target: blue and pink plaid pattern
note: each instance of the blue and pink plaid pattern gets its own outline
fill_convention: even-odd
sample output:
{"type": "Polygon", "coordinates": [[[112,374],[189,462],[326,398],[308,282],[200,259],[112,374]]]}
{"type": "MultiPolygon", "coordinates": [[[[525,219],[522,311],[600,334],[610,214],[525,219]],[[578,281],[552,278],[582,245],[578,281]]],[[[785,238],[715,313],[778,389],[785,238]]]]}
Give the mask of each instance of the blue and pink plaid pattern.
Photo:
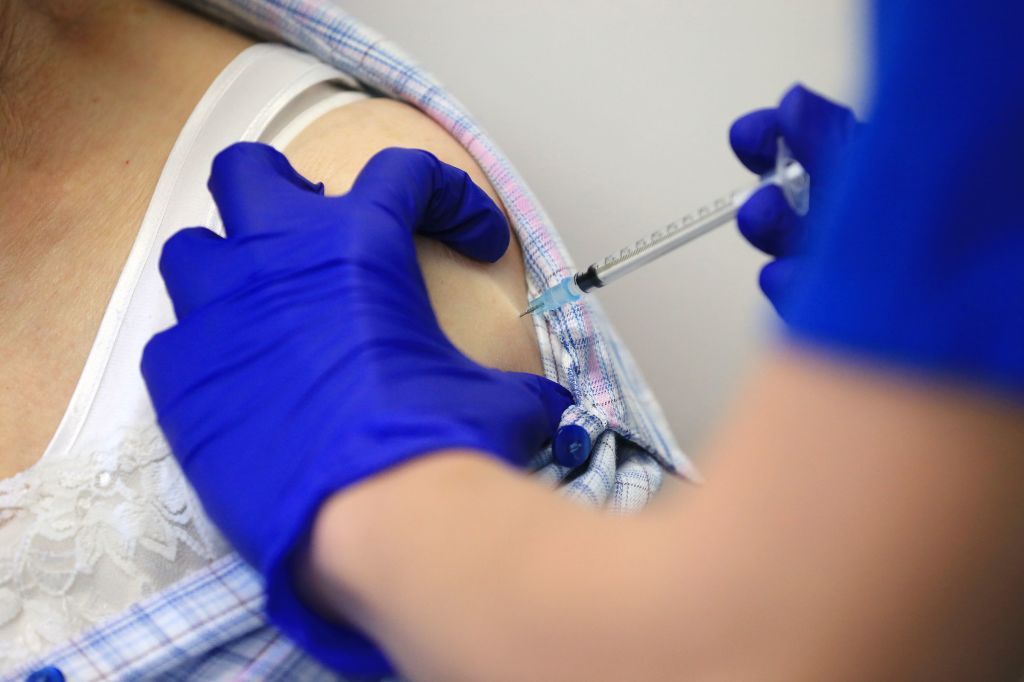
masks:
{"type": "MultiPolygon", "coordinates": [[[[31,671],[47,665],[60,669],[68,680],[133,679],[188,680],[205,679],[336,679],[269,626],[263,618],[260,578],[235,555],[230,555],[80,637],[33,665],[16,672],[12,679],[22,679],[31,671]]],[[[537,475],[573,498],[618,510],[636,509],[647,503],[661,483],[665,470],[698,481],[698,474],[676,444],[652,395],[595,301],[589,299],[536,320],[545,373],[570,389],[578,402],[563,418],[563,424],[578,424],[587,430],[594,448],[584,468],[572,471],[553,462],[550,448],[535,460],[537,475]]],[[[197,9],[267,39],[291,44],[346,72],[370,88],[418,107],[447,130],[472,154],[501,196],[523,248],[530,295],[574,272],[574,265],[542,209],[512,166],[451,95],[393,44],[359,23],[328,0],[184,0],[197,9]]]]}

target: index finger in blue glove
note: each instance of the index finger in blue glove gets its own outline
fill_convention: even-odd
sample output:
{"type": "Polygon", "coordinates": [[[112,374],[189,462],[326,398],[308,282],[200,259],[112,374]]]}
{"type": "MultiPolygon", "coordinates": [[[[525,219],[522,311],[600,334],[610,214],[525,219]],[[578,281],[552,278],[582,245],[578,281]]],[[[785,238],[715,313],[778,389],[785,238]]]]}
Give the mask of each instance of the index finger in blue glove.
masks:
{"type": "Polygon", "coordinates": [[[794,158],[800,162],[812,177],[820,176],[825,165],[831,161],[831,156],[844,148],[856,129],[857,123],[853,113],[850,109],[837,104],[798,84],[792,87],[783,97],[777,110],[778,131],[789,146],[794,158]]]}
{"type": "Polygon", "coordinates": [[[494,262],[504,254],[510,242],[510,230],[503,213],[483,190],[478,187],[464,171],[441,161],[431,153],[416,149],[388,148],[377,153],[363,168],[346,198],[368,203],[384,211],[408,230],[439,240],[464,255],[481,261],[494,262]]]}
{"type": "Polygon", "coordinates": [[[763,174],[774,168],[778,149],[777,139],[780,134],[777,109],[772,108],[753,111],[736,120],[730,128],[729,136],[732,149],[743,165],[754,173],[763,174]]]}
{"type": "Polygon", "coordinates": [[[214,232],[202,227],[181,229],[165,242],[159,262],[159,269],[175,311],[176,319],[181,320],[194,309],[215,298],[231,286],[230,280],[223,277],[223,263],[226,241],[214,232]]]}
{"type": "Polygon", "coordinates": [[[323,196],[324,188],[322,183],[314,183],[299,174],[281,152],[265,144],[246,142],[231,145],[220,152],[214,159],[208,183],[209,190],[217,206],[228,237],[245,236],[279,230],[289,227],[302,227],[301,220],[297,222],[296,202],[315,200],[323,196]]]}

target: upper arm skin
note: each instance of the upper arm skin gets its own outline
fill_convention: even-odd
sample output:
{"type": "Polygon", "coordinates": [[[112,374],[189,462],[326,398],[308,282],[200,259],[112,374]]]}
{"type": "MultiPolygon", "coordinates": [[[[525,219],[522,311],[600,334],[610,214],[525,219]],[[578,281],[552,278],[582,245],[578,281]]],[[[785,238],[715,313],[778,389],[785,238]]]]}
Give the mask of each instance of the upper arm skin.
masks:
{"type": "Polygon", "coordinates": [[[880,368],[790,348],[761,369],[704,455],[709,486],[690,499],[676,499],[660,522],[691,542],[677,546],[700,554],[698,559],[677,551],[662,578],[668,585],[675,576],[683,619],[702,624],[693,645],[710,660],[734,660],[735,679],[837,680],[1016,680],[1024,669],[1024,426],[1022,407],[960,386],[931,383],[880,368]],[[687,596],[690,586],[700,586],[703,597],[687,596]],[[756,671],[779,670],[774,677],[756,671]]]}
{"type": "MultiPolygon", "coordinates": [[[[514,234],[505,256],[493,264],[479,263],[463,257],[440,243],[426,238],[416,237],[417,249],[431,301],[443,329],[457,347],[478,363],[504,370],[543,374],[531,319],[517,317],[526,305],[526,287],[520,246],[514,234]]],[[[327,113],[304,130],[284,151],[296,169],[311,180],[324,182],[328,194],[341,194],[348,191],[363,165],[379,150],[394,146],[426,149],[443,161],[462,169],[501,207],[501,202],[480,168],[458,142],[423,113],[395,100],[379,98],[356,102],[327,113]]]]}

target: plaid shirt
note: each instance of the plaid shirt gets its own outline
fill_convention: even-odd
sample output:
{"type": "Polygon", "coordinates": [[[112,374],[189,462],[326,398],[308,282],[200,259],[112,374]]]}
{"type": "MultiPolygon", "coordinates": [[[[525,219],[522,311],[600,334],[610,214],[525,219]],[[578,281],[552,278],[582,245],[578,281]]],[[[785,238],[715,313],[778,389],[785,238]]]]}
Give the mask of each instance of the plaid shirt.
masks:
{"type": "MultiPolygon", "coordinates": [[[[269,626],[263,616],[260,578],[235,555],[229,555],[76,639],[10,678],[19,679],[46,667],[54,680],[59,669],[68,680],[121,679],[337,679],[269,626]]],[[[570,497],[624,511],[644,506],[658,488],[666,470],[698,481],[698,475],[674,441],[651,394],[595,301],[591,298],[535,319],[545,374],[569,388],[578,402],[564,415],[562,423],[583,426],[593,445],[589,461],[581,471],[571,471],[555,463],[550,449],[539,454],[534,464],[538,476],[570,497]]],[[[291,44],[348,73],[369,88],[418,107],[458,139],[482,167],[504,203],[523,248],[528,288],[532,295],[575,271],[562,243],[537,202],[511,165],[451,95],[396,47],[346,14],[328,0],[185,0],[198,9],[260,37],[291,44]]]]}

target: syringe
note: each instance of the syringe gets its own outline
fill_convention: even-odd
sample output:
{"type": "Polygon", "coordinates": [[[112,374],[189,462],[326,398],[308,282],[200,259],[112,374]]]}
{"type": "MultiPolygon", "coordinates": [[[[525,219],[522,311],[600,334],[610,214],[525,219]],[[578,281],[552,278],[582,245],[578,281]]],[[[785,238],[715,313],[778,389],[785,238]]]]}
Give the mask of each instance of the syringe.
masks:
{"type": "Polygon", "coordinates": [[[779,186],[790,205],[800,215],[805,215],[809,208],[809,195],[810,179],[803,167],[792,157],[784,142],[780,137],[775,168],[761,177],[759,182],[733,191],[657,230],[597,262],[593,263],[584,271],[568,276],[530,300],[528,308],[520,317],[533,313],[542,314],[577,300],[584,294],[604,286],[649,263],[720,226],[731,222],[744,202],[760,188],[773,184],[779,186]]]}

